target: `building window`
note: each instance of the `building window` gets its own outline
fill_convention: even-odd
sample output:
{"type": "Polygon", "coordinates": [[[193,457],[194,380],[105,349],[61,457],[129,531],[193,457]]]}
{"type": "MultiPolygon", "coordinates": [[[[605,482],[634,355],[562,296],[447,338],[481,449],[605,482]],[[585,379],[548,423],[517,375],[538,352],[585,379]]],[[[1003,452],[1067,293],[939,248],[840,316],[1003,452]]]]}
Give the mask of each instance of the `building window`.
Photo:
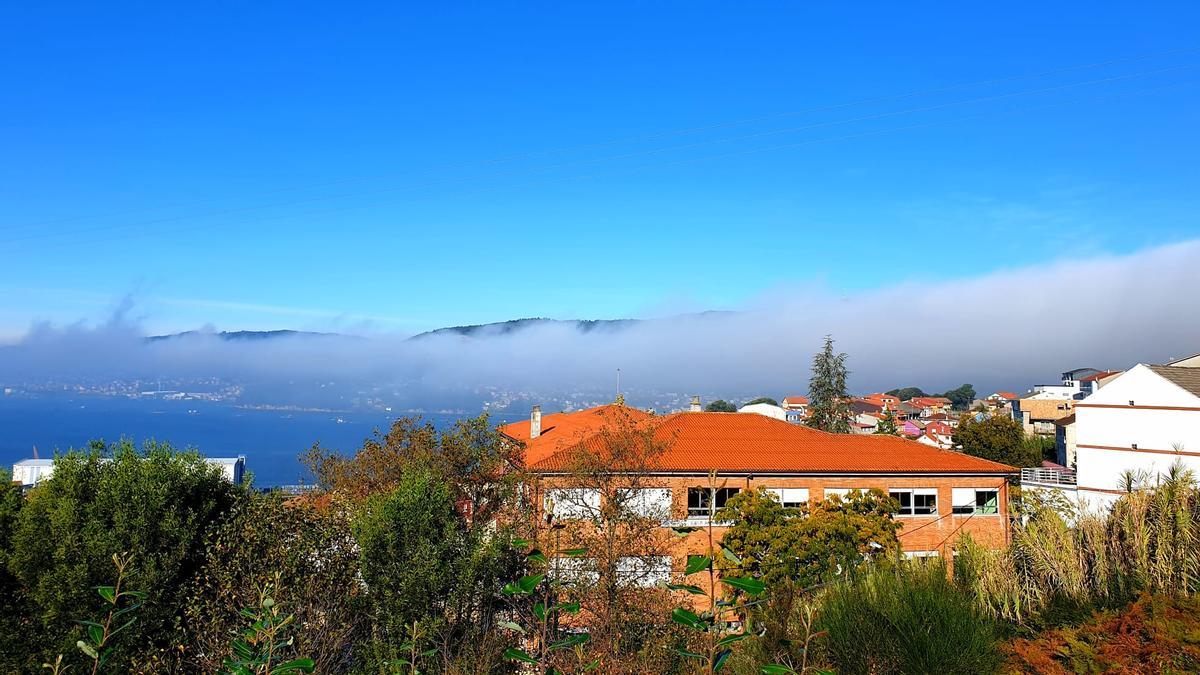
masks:
{"type": "Polygon", "coordinates": [[[935,515],[937,511],[937,489],[915,488],[917,489],[889,489],[889,496],[899,503],[898,515],[935,515]]]}
{"type": "Polygon", "coordinates": [[[600,490],[591,488],[562,488],[545,490],[543,509],[561,519],[580,519],[593,517],[599,513],[600,503],[600,490]]]}
{"type": "Polygon", "coordinates": [[[710,512],[714,513],[725,507],[728,499],[739,492],[740,488],[720,488],[716,489],[705,487],[701,488],[688,488],[688,517],[708,517],[710,512]]]}
{"type": "Polygon", "coordinates": [[[585,557],[558,557],[551,560],[550,577],[565,584],[578,585],[593,585],[599,581],[599,573],[594,559],[585,557]]]}
{"type": "Polygon", "coordinates": [[[845,501],[851,491],[857,489],[853,488],[824,488],[823,492],[824,496],[824,499],[828,499],[832,496],[836,495],[845,501]]]}
{"type": "Polygon", "coordinates": [[[903,554],[906,559],[913,560],[923,560],[940,557],[939,553],[936,551],[930,551],[907,551],[903,554]]]}
{"type": "Polygon", "coordinates": [[[998,513],[998,499],[999,491],[995,489],[953,488],[953,514],[968,514],[993,515],[998,513]]]}
{"type": "Polygon", "coordinates": [[[798,508],[807,502],[809,498],[809,492],[807,488],[767,488],[767,492],[774,494],[785,508],[798,508]]]}
{"type": "Polygon", "coordinates": [[[635,515],[649,518],[666,519],[671,514],[672,498],[672,492],[670,488],[636,488],[617,491],[617,498],[622,508],[635,515]]]}
{"type": "Polygon", "coordinates": [[[617,559],[617,575],[618,583],[622,585],[642,587],[651,587],[669,584],[672,570],[672,560],[671,556],[655,555],[650,556],[622,557],[617,559]]]}

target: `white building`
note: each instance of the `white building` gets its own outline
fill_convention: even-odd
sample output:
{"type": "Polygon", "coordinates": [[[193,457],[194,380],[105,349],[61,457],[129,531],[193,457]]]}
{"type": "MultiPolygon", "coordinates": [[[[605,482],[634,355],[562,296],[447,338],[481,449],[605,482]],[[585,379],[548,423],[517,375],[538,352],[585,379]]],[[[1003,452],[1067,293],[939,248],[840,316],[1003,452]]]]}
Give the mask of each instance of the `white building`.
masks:
{"type": "MultiPolygon", "coordinates": [[[[54,472],[54,459],[25,459],[17,462],[12,466],[12,481],[24,485],[34,485],[51,477],[54,472]]],[[[246,459],[244,455],[230,458],[204,458],[207,463],[220,467],[225,478],[238,485],[243,483],[246,459]]],[[[100,461],[111,461],[106,458],[100,461]]]]}
{"type": "Polygon", "coordinates": [[[1091,395],[1075,404],[1074,442],[1075,450],[1074,484],[1062,479],[1033,470],[1023,473],[1022,482],[1045,485],[1071,491],[1084,506],[1103,507],[1113,504],[1124,491],[1125,476],[1141,476],[1148,487],[1174,463],[1179,462],[1200,476],[1200,363],[1194,366],[1164,366],[1140,364],[1111,379],[1091,395]]]}
{"type": "Polygon", "coordinates": [[[783,421],[787,421],[787,411],[782,407],[766,403],[757,403],[741,407],[738,411],[740,413],[750,413],[762,415],[783,421]]]}

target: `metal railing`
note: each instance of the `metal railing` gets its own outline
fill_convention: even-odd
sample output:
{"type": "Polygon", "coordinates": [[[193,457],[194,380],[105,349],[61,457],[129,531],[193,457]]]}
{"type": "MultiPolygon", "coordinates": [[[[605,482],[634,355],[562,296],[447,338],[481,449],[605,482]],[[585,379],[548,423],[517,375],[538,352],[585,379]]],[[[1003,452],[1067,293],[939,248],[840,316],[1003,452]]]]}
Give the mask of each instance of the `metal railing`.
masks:
{"type": "Polygon", "coordinates": [[[1049,485],[1076,486],[1076,471],[1068,469],[1022,468],[1021,473],[1021,483],[1033,483],[1049,485]]]}

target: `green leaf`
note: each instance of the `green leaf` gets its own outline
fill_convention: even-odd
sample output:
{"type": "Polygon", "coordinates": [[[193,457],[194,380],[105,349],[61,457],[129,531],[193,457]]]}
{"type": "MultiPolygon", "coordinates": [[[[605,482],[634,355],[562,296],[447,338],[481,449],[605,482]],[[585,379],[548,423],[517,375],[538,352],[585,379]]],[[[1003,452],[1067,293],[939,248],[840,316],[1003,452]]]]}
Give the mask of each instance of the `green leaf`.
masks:
{"type": "Polygon", "coordinates": [[[517,584],[509,583],[503,586],[501,590],[502,593],[510,596],[527,594],[529,592],[522,590],[517,584]]]}
{"type": "Polygon", "coordinates": [[[565,639],[550,644],[548,650],[556,650],[570,648],[587,643],[590,639],[590,635],[586,633],[582,633],[572,635],[565,639]]]}
{"type": "Polygon", "coordinates": [[[739,634],[734,634],[728,635],[722,638],[715,643],[715,646],[722,647],[735,643],[748,637],[751,635],[747,633],[741,633],[739,634]]]}
{"type": "Polygon", "coordinates": [[[104,642],[104,631],[102,627],[98,625],[87,625],[87,633],[93,644],[100,645],[104,642]]]}
{"type": "Polygon", "coordinates": [[[545,621],[547,614],[546,606],[540,602],[535,604],[533,608],[533,612],[539,621],[545,621]]]}
{"type": "Polygon", "coordinates": [[[761,673],[764,675],[796,675],[796,671],[787,666],[778,664],[769,664],[761,667],[761,673]]]}
{"type": "Polygon", "coordinates": [[[765,584],[760,580],[747,577],[731,577],[729,578],[721,578],[721,582],[753,596],[757,596],[765,591],[765,584]]]}
{"type": "Polygon", "coordinates": [[[523,650],[516,648],[507,648],[504,653],[503,656],[508,659],[537,665],[538,661],[523,650]]]}
{"type": "Polygon", "coordinates": [[[725,558],[731,562],[736,565],[742,565],[742,560],[733,551],[726,547],[722,546],[722,553],[725,558]]]}
{"type": "Polygon", "coordinates": [[[588,548],[573,548],[559,551],[560,555],[571,557],[578,557],[586,555],[588,552],[588,548]]]}
{"type": "Polygon", "coordinates": [[[95,589],[101,597],[110,604],[114,603],[115,597],[115,589],[111,586],[99,586],[95,589]]]}
{"type": "Polygon", "coordinates": [[[554,606],[552,609],[572,614],[576,614],[581,610],[581,606],[579,602],[572,602],[568,603],[564,602],[554,606]]]}
{"type": "Polygon", "coordinates": [[[693,574],[707,569],[711,563],[711,559],[707,556],[701,555],[689,555],[687,559],[687,563],[685,571],[685,575],[693,574]]]}
{"type": "Polygon", "coordinates": [[[512,545],[517,548],[524,548],[530,545],[532,543],[528,540],[524,539],[512,539],[512,545]]]}
{"type": "Polygon", "coordinates": [[[732,653],[731,649],[725,649],[717,654],[716,658],[714,661],[712,670],[715,672],[721,669],[725,664],[732,653]]]}
{"type": "Polygon", "coordinates": [[[668,584],[666,587],[670,590],[678,591],[682,590],[694,595],[708,595],[705,591],[697,586],[685,584],[668,584]]]}
{"type": "Polygon", "coordinates": [[[685,537],[692,533],[697,531],[701,528],[695,527],[672,527],[671,530],[674,535],[678,537],[685,537]]]}
{"type": "Polygon", "coordinates": [[[518,580],[517,585],[524,593],[529,593],[533,592],[543,579],[546,574],[536,574],[534,575],[527,575],[518,580]]]}
{"type": "Polygon", "coordinates": [[[315,664],[312,658],[302,657],[281,664],[270,670],[270,675],[288,675],[295,672],[312,673],[315,667],[315,664]]]}
{"type": "Polygon", "coordinates": [[[600,659],[595,659],[587,664],[583,667],[583,671],[586,672],[595,669],[600,664],[600,659]]]}
{"type": "Polygon", "coordinates": [[[83,653],[93,659],[98,659],[99,655],[95,649],[90,645],[80,639],[76,644],[76,645],[83,653]]]}
{"type": "Polygon", "coordinates": [[[510,621],[505,621],[498,624],[500,627],[508,629],[519,633],[523,635],[528,632],[520,625],[510,621]]]}
{"type": "Polygon", "coordinates": [[[681,648],[675,648],[674,651],[686,657],[691,658],[702,660],[707,659],[704,655],[694,652],[689,651],[681,648]]]}
{"type": "Polygon", "coordinates": [[[533,561],[538,563],[545,564],[547,563],[547,558],[543,552],[537,549],[535,549],[526,555],[527,560],[533,561]]]}
{"type": "Polygon", "coordinates": [[[254,655],[254,650],[246,641],[239,639],[233,641],[232,646],[235,653],[240,657],[244,659],[251,659],[254,655]]]}
{"type": "Polygon", "coordinates": [[[703,631],[707,629],[707,624],[700,619],[696,614],[688,610],[681,608],[675,608],[672,613],[672,620],[676,623],[696,630],[703,631]]]}

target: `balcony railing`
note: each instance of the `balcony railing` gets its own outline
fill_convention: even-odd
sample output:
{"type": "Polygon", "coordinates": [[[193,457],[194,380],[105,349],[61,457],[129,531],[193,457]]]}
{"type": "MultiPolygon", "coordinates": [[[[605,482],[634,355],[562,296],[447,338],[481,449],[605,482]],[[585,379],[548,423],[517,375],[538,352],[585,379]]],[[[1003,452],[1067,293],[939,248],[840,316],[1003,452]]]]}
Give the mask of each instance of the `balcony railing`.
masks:
{"type": "Polygon", "coordinates": [[[1030,483],[1037,484],[1070,487],[1076,487],[1076,471],[1069,469],[1023,468],[1021,472],[1021,483],[1026,484],[1030,483]]]}

